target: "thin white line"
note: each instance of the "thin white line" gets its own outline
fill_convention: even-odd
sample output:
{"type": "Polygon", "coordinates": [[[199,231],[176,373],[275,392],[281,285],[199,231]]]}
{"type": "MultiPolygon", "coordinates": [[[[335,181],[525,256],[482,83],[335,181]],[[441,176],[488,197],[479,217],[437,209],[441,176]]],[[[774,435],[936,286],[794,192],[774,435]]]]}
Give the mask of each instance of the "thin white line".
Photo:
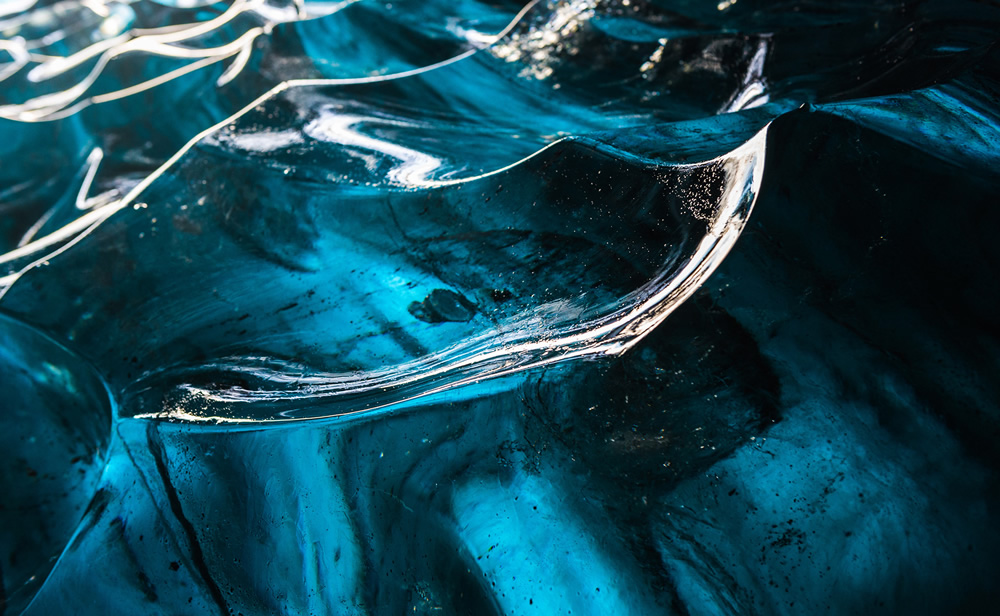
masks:
{"type": "MultiPolygon", "coordinates": [[[[277,85],[231,116],[197,134],[159,167],[135,186],[118,203],[111,203],[85,215],[41,238],[0,256],[0,265],[36,253],[63,240],[70,240],[51,253],[37,259],[21,269],[0,279],[0,301],[23,274],[57,256],[78,243],[114,214],[126,207],[153,182],[204,138],[228,125],[285,90],[297,87],[327,85],[332,86],[371,83],[401,79],[425,73],[458,62],[494,44],[513,29],[517,24],[540,0],[532,0],[517,13],[508,26],[495,36],[490,44],[481,48],[471,49],[452,58],[423,67],[388,75],[354,79],[304,80],[290,80],[277,85]]],[[[102,56],[87,79],[92,83],[111,57],[119,54],[113,53],[102,56]]],[[[230,10],[243,3],[238,0],[230,10]]],[[[210,59],[216,61],[224,58],[210,59]]]]}
{"type": "Polygon", "coordinates": [[[93,57],[128,41],[130,35],[126,33],[116,37],[97,42],[67,57],[53,57],[30,70],[26,76],[29,81],[36,83],[55,77],[79,65],[93,57]]]}
{"type": "MultiPolygon", "coordinates": [[[[209,32],[230,21],[240,13],[252,9],[263,0],[237,0],[224,13],[210,20],[160,34],[147,34],[126,40],[135,33],[127,33],[113,39],[96,43],[68,57],[57,57],[41,64],[30,71],[27,77],[33,81],[41,81],[55,76],[100,53],[100,58],[87,77],[69,89],[35,98],[20,104],[0,106],[0,117],[27,122],[50,121],[61,119],[78,112],[87,106],[119,99],[145,90],[212,63],[197,63],[187,70],[178,69],[152,80],[113,92],[93,96],[87,101],[71,104],[94,84],[112,59],[133,51],[142,51],[168,57],[186,58],[211,57],[220,60],[238,52],[229,50],[239,47],[235,73],[225,72],[219,80],[222,85],[232,79],[245,65],[250,42],[263,32],[263,28],[253,28],[233,42],[218,47],[205,49],[187,49],[169,45],[209,32]]],[[[341,79],[297,80],[292,84],[298,86],[321,85],[353,85],[379,82],[411,76],[438,69],[468,57],[481,49],[474,48],[447,60],[419,68],[388,75],[341,79]]],[[[493,37],[487,48],[509,33],[523,17],[540,0],[533,0],[522,8],[502,31],[493,37]]]]}
{"type": "MultiPolygon", "coordinates": [[[[217,80],[216,86],[221,87],[227,84],[238,76],[246,65],[252,52],[252,45],[257,36],[255,36],[245,41],[242,47],[231,64],[217,80]]],[[[263,33],[262,29],[258,34],[263,33]]]]}
{"type": "Polygon", "coordinates": [[[120,90],[93,96],[86,100],[90,104],[100,104],[121,99],[166,83],[186,74],[193,72],[226,59],[232,54],[221,56],[204,58],[154,78],[120,90]]]}
{"type": "Polygon", "coordinates": [[[27,65],[30,59],[30,55],[26,48],[24,39],[20,37],[15,37],[9,40],[4,40],[0,39],[0,49],[6,49],[12,58],[12,62],[8,63],[9,65],[0,69],[0,81],[4,81],[12,75],[16,73],[22,68],[27,65]]]}
{"type": "MultiPolygon", "coordinates": [[[[57,256],[76,244],[101,224],[106,217],[111,215],[114,212],[109,212],[105,218],[99,218],[92,224],[92,226],[62,246],[50,253],[34,261],[17,272],[4,277],[0,281],[0,301],[5,295],[20,278],[24,273],[38,266],[46,263],[51,259],[57,256]]],[[[103,209],[94,213],[103,213],[103,209]]]]}
{"type": "Polygon", "coordinates": [[[18,247],[23,246],[31,241],[31,240],[38,232],[53,216],[58,209],[58,205],[52,207],[27,230],[17,244],[18,247]]]}
{"type": "MultiPolygon", "coordinates": [[[[135,186],[118,203],[112,203],[77,219],[63,227],[39,239],[0,256],[0,265],[26,256],[71,237],[82,230],[88,233],[93,229],[87,228],[98,219],[102,220],[127,206],[144,190],[204,138],[230,124],[263,103],[287,89],[299,87],[323,85],[349,85],[401,79],[428,72],[448,65],[468,57],[488,47],[469,50],[449,59],[423,67],[372,78],[313,80],[291,80],[280,83],[234,114],[197,134],[159,167],[135,186]]],[[[510,23],[494,39],[494,43],[511,31],[530,9],[534,7],[540,0],[533,0],[520,10],[510,23]]],[[[18,276],[28,270],[22,270],[18,276]]]]}
{"type": "Polygon", "coordinates": [[[237,0],[224,12],[211,20],[193,23],[188,27],[160,34],[147,34],[141,38],[150,39],[158,43],[167,43],[184,41],[196,36],[210,32],[230,21],[240,14],[256,4],[260,4],[260,0],[237,0]]]}
{"type": "Polygon", "coordinates": [[[87,172],[76,197],[75,204],[78,209],[83,210],[90,209],[91,205],[87,201],[87,197],[92,183],[96,176],[97,170],[103,158],[103,150],[96,146],[88,156],[86,163],[89,165],[87,172]]]}
{"type": "MultiPolygon", "coordinates": [[[[100,53],[100,58],[87,77],[72,87],[56,93],[40,96],[20,104],[0,106],[0,117],[21,121],[31,122],[60,119],[67,116],[59,113],[87,90],[96,81],[112,59],[132,51],[143,51],[169,57],[192,58],[224,54],[225,58],[239,50],[229,51],[230,47],[242,47],[246,34],[262,28],[255,28],[245,33],[235,41],[219,47],[199,50],[174,47],[168,43],[180,42],[211,31],[228,22],[241,13],[259,4],[262,0],[237,0],[224,13],[208,21],[191,24],[172,32],[160,34],[148,34],[137,37],[131,32],[112,39],[98,42],[70,56],[52,58],[29,71],[28,78],[33,81],[41,81],[57,75],[100,53]]],[[[74,113],[87,106],[73,105],[74,113]]],[[[126,88],[129,93],[136,93],[144,89],[133,90],[126,88]]],[[[115,101],[114,93],[104,95],[115,101]]],[[[206,66],[211,63],[202,63],[199,67],[206,66]]],[[[175,77],[182,73],[172,72],[175,77]]]]}

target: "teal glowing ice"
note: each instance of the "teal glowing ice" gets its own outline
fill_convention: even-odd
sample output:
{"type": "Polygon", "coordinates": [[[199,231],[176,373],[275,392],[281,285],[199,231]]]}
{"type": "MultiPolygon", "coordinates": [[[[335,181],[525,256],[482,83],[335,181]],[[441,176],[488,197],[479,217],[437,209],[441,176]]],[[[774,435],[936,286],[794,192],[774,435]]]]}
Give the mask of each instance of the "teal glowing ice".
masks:
{"type": "Polygon", "coordinates": [[[995,283],[1000,182],[1000,7],[970,0],[831,2],[611,0],[394,1],[12,0],[0,5],[0,438],[6,451],[0,462],[0,614],[636,614],[891,614],[991,613],[1000,602],[1000,448],[1000,291],[995,283]]]}

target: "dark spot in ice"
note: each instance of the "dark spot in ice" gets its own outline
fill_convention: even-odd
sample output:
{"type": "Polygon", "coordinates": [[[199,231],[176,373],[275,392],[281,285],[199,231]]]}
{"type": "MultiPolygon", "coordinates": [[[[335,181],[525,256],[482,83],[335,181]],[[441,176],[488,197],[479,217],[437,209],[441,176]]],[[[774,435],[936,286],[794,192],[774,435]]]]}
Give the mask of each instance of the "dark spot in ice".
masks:
{"type": "Polygon", "coordinates": [[[435,289],[421,302],[412,302],[407,309],[417,319],[430,323],[450,322],[465,322],[471,320],[476,312],[476,305],[458,293],[444,289],[435,289]]]}

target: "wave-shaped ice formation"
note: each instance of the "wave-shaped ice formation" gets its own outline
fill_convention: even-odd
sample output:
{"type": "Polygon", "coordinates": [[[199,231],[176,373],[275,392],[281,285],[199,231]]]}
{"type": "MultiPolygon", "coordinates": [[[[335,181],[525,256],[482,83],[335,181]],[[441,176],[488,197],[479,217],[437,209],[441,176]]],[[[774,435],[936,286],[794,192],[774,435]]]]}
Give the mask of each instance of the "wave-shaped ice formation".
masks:
{"type": "Polygon", "coordinates": [[[28,616],[59,614],[886,614],[993,613],[998,598],[1000,410],[996,195],[1000,193],[1000,6],[984,0],[391,0],[5,0],[0,7],[0,436],[0,613],[28,616]]]}
{"type": "MultiPolygon", "coordinates": [[[[174,228],[152,228],[142,251],[180,256],[191,266],[164,273],[207,313],[202,329],[226,323],[225,313],[208,307],[195,288],[221,266],[237,270],[240,252],[219,261],[224,236],[262,256],[277,276],[290,269],[310,278],[308,294],[333,303],[358,303],[366,308],[359,321],[379,321],[378,331],[353,321],[346,306],[328,311],[314,350],[303,354],[265,340],[281,336],[304,343],[288,326],[261,317],[257,337],[247,332],[241,344],[219,341],[197,353],[215,358],[199,367],[165,346],[171,361],[129,384],[124,413],[147,418],[228,421],[317,417],[377,408],[466,383],[577,357],[624,352],[689,296],[729,251],[748,216],[763,168],[764,132],[726,154],[697,163],[672,164],[571,134],[570,128],[624,129],[649,117],[591,112],[581,105],[569,121],[543,117],[533,125],[510,113],[539,101],[530,87],[507,96],[509,106],[482,104],[480,92],[500,92],[503,69],[529,51],[534,59],[551,52],[551,33],[561,32],[563,45],[595,15],[593,4],[572,5],[550,16],[532,14],[535,2],[523,6],[501,32],[466,52],[432,64],[387,75],[282,81],[235,114],[199,133],[151,173],[103,199],[89,196],[105,150],[93,148],[68,221],[48,212],[2,259],[9,269],[0,292],[8,296],[26,286],[22,278],[77,278],[78,258],[114,241],[108,225],[143,225],[170,217],[174,228]],[[467,325],[422,325],[403,309],[434,286],[468,299],[475,315],[467,325]],[[615,279],[623,273],[598,263],[548,278],[545,288],[534,288],[541,253],[553,264],[560,259],[614,259],[630,270],[631,287],[615,279]],[[195,168],[216,169],[230,151],[263,168],[257,171],[235,160],[226,172],[241,179],[188,177],[195,168]],[[608,179],[551,191],[554,174],[571,175],[587,167],[608,179]],[[340,264],[369,262],[383,289],[356,282],[340,264]],[[491,257],[462,272],[459,253],[478,250],[491,257]],[[170,198],[182,177],[190,188],[219,184],[200,196],[181,186],[187,204],[170,198]],[[414,204],[431,201],[437,222],[420,221],[414,204]],[[387,226],[397,227],[391,244],[364,235],[387,226]],[[309,200],[326,199],[323,205],[286,206],[313,185],[309,200]],[[497,276],[491,292],[514,298],[501,304],[483,298],[490,276],[497,276]],[[477,48],[492,51],[485,61],[461,67],[477,48]],[[393,202],[376,213],[370,204],[380,190],[393,202]],[[482,90],[455,90],[456,80],[481,80],[482,90]],[[286,365],[292,358],[312,366],[296,377],[286,365]],[[407,113],[393,112],[392,95],[415,106],[407,113]],[[588,221],[564,217],[574,208],[589,208],[588,221]],[[402,290],[397,273],[404,267],[410,276],[402,290]],[[475,105],[476,114],[464,117],[454,112],[475,105]],[[642,256],[622,255],[616,241],[642,256]],[[220,378],[252,385],[213,385],[220,378]],[[445,100],[430,100],[424,90],[437,91],[445,100]],[[479,150],[477,143],[501,146],[479,150]]],[[[28,71],[28,81],[43,81],[99,58],[75,86],[4,107],[4,118],[30,122],[60,120],[82,112],[88,104],[134,96],[183,70],[78,102],[114,59],[134,52],[219,59],[249,52],[250,41],[283,20],[308,16],[257,2],[238,2],[205,22],[141,31],[128,30],[59,59],[47,59],[28,71]],[[184,54],[172,47],[213,35],[245,13],[271,20],[227,43],[184,54]]],[[[119,309],[142,322],[172,300],[130,293],[119,309]]],[[[245,303],[246,314],[254,317],[297,302],[286,290],[245,303]]],[[[136,278],[164,277],[158,257],[132,271],[136,278]]],[[[159,320],[155,327],[175,330],[177,338],[202,338],[181,324],[159,320]]],[[[243,56],[215,82],[223,87],[247,61],[243,56]]],[[[730,110],[756,99],[735,92],[727,104],[730,110]]],[[[94,362],[117,352],[88,346],[94,362]]],[[[759,75],[763,55],[756,52],[748,75],[759,75]]],[[[563,97],[583,97],[587,90],[577,86],[563,97]]],[[[84,276],[108,267],[101,259],[84,276]]],[[[151,330],[139,337],[162,344],[151,330]]],[[[641,129],[627,138],[642,143],[641,129]]],[[[307,320],[297,313],[296,328],[307,320]]]]}
{"type": "MultiPolygon", "coordinates": [[[[747,13],[717,21],[733,4],[708,14],[691,4],[670,9],[655,2],[567,1],[429,3],[413,6],[240,0],[227,4],[74,2],[22,6],[3,15],[2,121],[12,136],[4,157],[34,151],[23,171],[0,176],[0,188],[13,215],[0,260],[0,307],[66,340],[99,368],[122,401],[122,416],[216,422],[317,418],[385,407],[467,383],[573,358],[621,353],[637,342],[704,282],[735,242],[748,218],[763,174],[768,122],[805,102],[880,91],[900,77],[898,64],[859,77],[836,62],[808,75],[797,72],[781,44],[802,37],[789,15],[747,13]]],[[[844,62],[915,44],[934,47],[944,76],[983,49],[980,32],[947,49],[888,13],[884,32],[844,62]]]]}

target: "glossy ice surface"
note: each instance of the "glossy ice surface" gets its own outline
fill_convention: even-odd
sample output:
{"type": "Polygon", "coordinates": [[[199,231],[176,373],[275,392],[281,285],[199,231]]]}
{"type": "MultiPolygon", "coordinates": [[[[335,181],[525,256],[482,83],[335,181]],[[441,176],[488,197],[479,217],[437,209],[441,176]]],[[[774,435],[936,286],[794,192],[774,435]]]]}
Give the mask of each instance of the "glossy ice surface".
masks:
{"type": "Polygon", "coordinates": [[[2,614],[908,614],[991,613],[1000,605],[1000,288],[994,278],[1000,263],[1000,5],[990,1],[564,0],[403,1],[9,0],[0,4],[0,438],[2,614]]]}

